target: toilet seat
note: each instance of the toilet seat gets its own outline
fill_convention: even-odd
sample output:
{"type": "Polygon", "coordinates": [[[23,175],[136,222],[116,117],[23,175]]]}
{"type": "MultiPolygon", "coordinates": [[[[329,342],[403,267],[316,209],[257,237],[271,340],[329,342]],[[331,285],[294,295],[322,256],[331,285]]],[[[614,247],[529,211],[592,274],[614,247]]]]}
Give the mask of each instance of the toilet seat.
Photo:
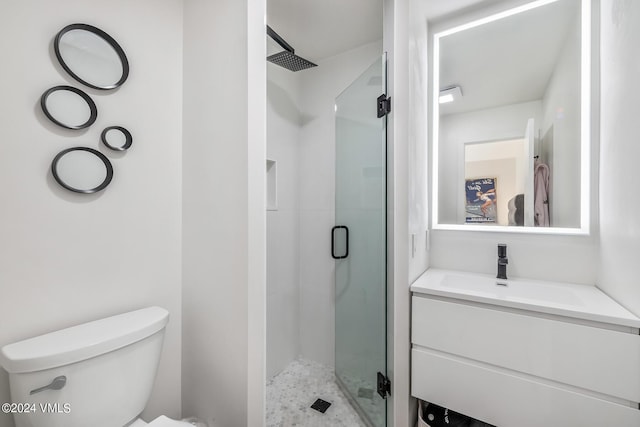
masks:
{"type": "Polygon", "coordinates": [[[138,419],[132,423],[129,427],[193,427],[193,424],[183,421],[174,420],[163,415],[158,417],[149,423],[147,423],[140,419],[138,419]]]}
{"type": "Polygon", "coordinates": [[[183,421],[174,420],[162,415],[152,421],[148,425],[148,427],[193,427],[193,424],[183,421]]]}

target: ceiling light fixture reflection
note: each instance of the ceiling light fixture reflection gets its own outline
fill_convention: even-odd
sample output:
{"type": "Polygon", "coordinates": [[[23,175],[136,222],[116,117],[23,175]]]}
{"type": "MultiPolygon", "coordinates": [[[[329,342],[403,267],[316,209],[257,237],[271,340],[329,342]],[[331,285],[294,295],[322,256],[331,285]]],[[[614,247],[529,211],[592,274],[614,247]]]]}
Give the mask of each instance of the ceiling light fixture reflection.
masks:
{"type": "Polygon", "coordinates": [[[463,96],[460,86],[451,86],[444,89],[440,90],[439,97],[439,104],[449,103],[459,99],[463,96]]]}

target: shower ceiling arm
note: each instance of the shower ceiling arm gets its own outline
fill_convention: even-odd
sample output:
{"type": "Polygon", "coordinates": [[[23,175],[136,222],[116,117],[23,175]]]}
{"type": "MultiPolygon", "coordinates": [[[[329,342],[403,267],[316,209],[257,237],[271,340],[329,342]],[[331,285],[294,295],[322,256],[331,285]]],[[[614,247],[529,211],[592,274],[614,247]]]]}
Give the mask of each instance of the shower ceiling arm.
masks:
{"type": "Polygon", "coordinates": [[[291,46],[280,36],[269,26],[267,24],[267,34],[275,41],[284,49],[293,54],[295,53],[294,48],[291,46]]]}
{"type": "Polygon", "coordinates": [[[294,48],[290,45],[271,28],[267,24],[267,34],[285,50],[266,57],[267,61],[271,62],[284,68],[294,72],[317,66],[317,65],[295,54],[294,48]]]}

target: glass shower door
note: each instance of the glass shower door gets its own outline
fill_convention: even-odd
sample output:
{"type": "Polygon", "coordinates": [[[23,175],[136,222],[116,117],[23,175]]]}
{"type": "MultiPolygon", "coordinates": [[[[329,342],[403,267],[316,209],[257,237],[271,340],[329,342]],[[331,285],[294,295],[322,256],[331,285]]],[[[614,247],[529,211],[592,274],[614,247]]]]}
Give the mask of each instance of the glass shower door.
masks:
{"type": "Polygon", "coordinates": [[[386,423],[386,401],[377,391],[378,371],[386,377],[386,117],[378,117],[377,98],[386,92],[386,61],[384,55],[374,63],[347,88],[336,100],[336,196],[335,216],[336,226],[332,231],[332,251],[335,259],[335,368],[337,380],[362,417],[375,427],[384,427],[386,423]]]}

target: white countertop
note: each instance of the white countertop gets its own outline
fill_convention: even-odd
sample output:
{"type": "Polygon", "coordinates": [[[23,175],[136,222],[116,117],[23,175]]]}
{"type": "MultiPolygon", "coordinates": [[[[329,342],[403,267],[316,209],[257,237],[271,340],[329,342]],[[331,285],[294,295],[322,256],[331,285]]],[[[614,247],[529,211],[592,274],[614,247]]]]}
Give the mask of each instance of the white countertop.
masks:
{"type": "Polygon", "coordinates": [[[418,294],[434,295],[532,311],[635,328],[640,328],[640,319],[624,308],[595,286],[566,283],[519,279],[502,280],[490,275],[449,270],[429,269],[411,285],[411,291],[418,294]],[[497,283],[507,284],[502,287],[497,283]]]}

